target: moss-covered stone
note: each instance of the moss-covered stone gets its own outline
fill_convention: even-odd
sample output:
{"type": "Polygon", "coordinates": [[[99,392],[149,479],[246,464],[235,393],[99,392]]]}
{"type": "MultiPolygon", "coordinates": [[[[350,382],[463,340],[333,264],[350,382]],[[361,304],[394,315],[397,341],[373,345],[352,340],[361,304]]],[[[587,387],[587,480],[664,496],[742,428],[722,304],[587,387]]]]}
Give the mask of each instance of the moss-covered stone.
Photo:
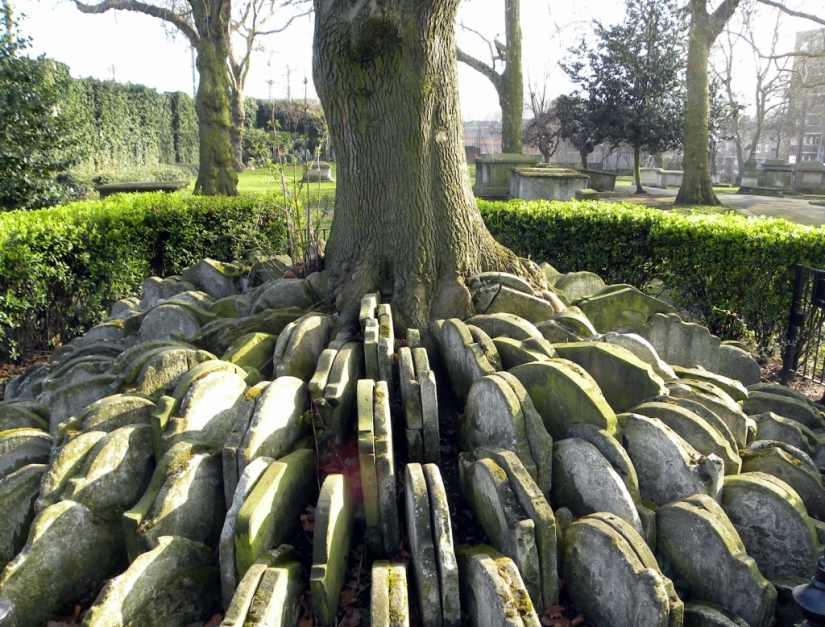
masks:
{"type": "Polygon", "coordinates": [[[29,464],[0,480],[0,509],[3,513],[3,523],[0,527],[0,567],[4,566],[18,554],[25,544],[29,529],[35,515],[34,503],[37,497],[41,480],[47,468],[45,464],[29,464]]]}

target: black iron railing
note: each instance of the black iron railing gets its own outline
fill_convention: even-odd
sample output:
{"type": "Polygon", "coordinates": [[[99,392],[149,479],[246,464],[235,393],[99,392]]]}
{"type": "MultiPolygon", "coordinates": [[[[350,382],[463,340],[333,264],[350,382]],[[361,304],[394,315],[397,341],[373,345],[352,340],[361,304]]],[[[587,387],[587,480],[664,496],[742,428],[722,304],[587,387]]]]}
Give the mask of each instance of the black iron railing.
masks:
{"type": "Polygon", "coordinates": [[[785,386],[793,375],[825,385],[825,352],[822,345],[823,339],[823,323],[825,323],[825,270],[812,268],[797,264],[796,269],[792,304],[788,322],[788,327],[783,355],[783,367],[781,377],[781,383],[785,386]]]}

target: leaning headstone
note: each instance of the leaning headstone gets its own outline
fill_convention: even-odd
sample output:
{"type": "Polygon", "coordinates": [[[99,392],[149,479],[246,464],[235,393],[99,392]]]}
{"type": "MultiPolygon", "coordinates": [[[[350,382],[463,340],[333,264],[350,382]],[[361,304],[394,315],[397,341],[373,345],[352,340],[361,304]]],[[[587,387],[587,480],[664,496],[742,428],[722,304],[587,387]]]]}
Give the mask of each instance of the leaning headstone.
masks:
{"type": "Polygon", "coordinates": [[[296,322],[283,353],[279,355],[277,347],[273,358],[275,375],[279,377],[286,376],[294,376],[308,382],[315,370],[319,356],[326,346],[333,326],[333,322],[330,316],[319,314],[310,314],[296,322]]]}
{"type": "Polygon", "coordinates": [[[571,272],[559,277],[555,284],[556,288],[563,291],[571,302],[593,295],[605,288],[605,282],[597,275],[593,273],[584,271],[578,272],[571,272]]]}
{"type": "Polygon", "coordinates": [[[606,333],[612,331],[624,332],[641,328],[653,314],[667,314],[675,311],[672,306],[658,299],[647,295],[632,287],[609,291],[604,291],[585,298],[576,303],[588,318],[599,333],[606,333]]]}
{"type": "Polygon", "coordinates": [[[679,383],[672,382],[667,385],[671,397],[685,399],[699,403],[717,415],[729,428],[738,446],[743,447],[747,445],[751,436],[748,418],[739,406],[728,397],[722,397],[709,393],[705,390],[679,383]]]}
{"type": "Polygon", "coordinates": [[[129,385],[126,389],[136,394],[142,394],[155,401],[165,394],[170,393],[175,387],[182,376],[197,365],[203,362],[216,359],[214,355],[206,351],[198,351],[182,348],[163,349],[152,355],[142,364],[133,384],[129,385]]]}
{"type": "Polygon", "coordinates": [[[619,333],[609,332],[599,338],[600,341],[604,341],[608,343],[617,345],[629,351],[642,361],[650,365],[656,374],[660,376],[665,382],[677,378],[675,373],[671,367],[661,358],[653,347],[646,339],[634,333],[619,333]]]}
{"type": "Polygon", "coordinates": [[[37,513],[59,501],[70,479],[79,471],[87,454],[99,440],[106,436],[106,432],[96,431],[82,433],[59,448],[54,453],[41,483],[39,496],[35,505],[37,513]]]}
{"type": "Polygon", "coordinates": [[[355,411],[355,394],[357,382],[364,374],[363,352],[359,344],[355,342],[347,342],[336,352],[321,398],[314,399],[324,426],[328,434],[336,444],[341,444],[349,434],[353,415],[355,411]]]}
{"type": "Polygon", "coordinates": [[[748,386],[759,383],[761,376],[761,369],[758,362],[746,351],[736,346],[728,345],[723,343],[719,349],[719,363],[717,369],[718,373],[727,377],[740,381],[743,385],[748,386]]]}
{"type": "Polygon", "coordinates": [[[225,627],[252,625],[293,625],[297,624],[303,612],[301,597],[307,587],[305,568],[297,561],[286,559],[271,559],[264,558],[250,568],[248,573],[253,575],[249,585],[251,592],[237,605],[234,598],[222,623],[225,627]],[[271,567],[266,565],[269,561],[274,562],[271,567]],[[253,568],[262,570],[252,573],[253,568]]]}
{"type": "Polygon", "coordinates": [[[407,347],[400,347],[398,353],[399,383],[404,419],[407,448],[407,457],[409,461],[423,463],[423,420],[421,402],[421,392],[415,370],[411,349],[407,347]]]}
{"type": "Polygon", "coordinates": [[[595,380],[606,400],[614,412],[620,413],[625,411],[649,397],[666,393],[663,380],[653,370],[651,366],[635,357],[631,352],[619,346],[598,342],[560,344],[555,347],[558,355],[579,365],[595,380]]]}
{"type": "Polygon", "coordinates": [[[669,364],[685,367],[691,367],[701,366],[710,371],[714,372],[718,369],[719,349],[721,341],[718,337],[712,335],[706,328],[694,323],[686,323],[675,313],[664,314],[658,313],[652,316],[645,325],[637,333],[649,341],[663,360],[669,364]]]}
{"type": "Polygon", "coordinates": [[[57,620],[70,613],[75,603],[91,592],[94,583],[115,575],[125,569],[126,561],[122,532],[117,522],[101,522],[85,507],[73,501],[62,501],[43,510],[32,523],[26,544],[22,550],[0,575],[0,596],[7,597],[12,603],[11,613],[5,624],[15,627],[26,627],[45,624],[50,620],[57,620]]]}
{"type": "Polygon", "coordinates": [[[657,535],[659,552],[668,558],[674,574],[689,584],[691,598],[698,601],[707,601],[719,604],[742,618],[753,627],[768,627],[772,620],[776,601],[776,591],[760,572],[755,561],[747,553],[738,533],[720,505],[709,496],[697,494],[665,505],[657,511],[657,535]]]}
{"type": "Polygon", "coordinates": [[[543,298],[523,292],[501,284],[494,294],[488,305],[476,311],[483,314],[508,313],[516,315],[530,322],[537,323],[549,318],[556,312],[552,304],[543,298]]]}
{"type": "Polygon", "coordinates": [[[679,366],[673,366],[674,371],[682,381],[687,380],[689,385],[694,381],[702,381],[713,385],[722,390],[727,394],[736,402],[745,401],[748,397],[748,392],[744,385],[738,381],[706,370],[703,368],[687,368],[679,366]]]}
{"type": "Polygon", "coordinates": [[[171,338],[176,333],[185,338],[190,338],[196,334],[202,326],[202,322],[196,314],[181,303],[168,302],[156,305],[143,316],[140,328],[139,337],[141,341],[171,338]]]}
{"type": "Polygon", "coordinates": [[[181,537],[164,536],[159,538],[155,548],[137,558],[125,572],[108,582],[87,613],[83,623],[89,627],[107,627],[111,625],[149,625],[172,624],[183,625],[210,618],[207,613],[219,587],[219,578],[212,551],[209,546],[181,537]]]}
{"type": "Polygon", "coordinates": [[[315,296],[306,281],[301,279],[277,279],[264,284],[261,291],[255,294],[251,311],[252,315],[268,310],[282,309],[289,307],[296,307],[302,309],[309,309],[315,302],[315,296]]]}
{"type": "Polygon", "coordinates": [[[459,582],[458,569],[454,549],[448,502],[446,492],[439,468],[436,464],[428,463],[423,466],[423,471],[426,481],[430,504],[435,551],[441,600],[442,617],[442,626],[447,627],[459,627],[461,616],[459,600],[459,582]]]}
{"type": "Polygon", "coordinates": [[[315,502],[317,492],[315,451],[307,449],[299,449],[271,464],[260,478],[238,513],[235,530],[236,560],[239,576],[243,577],[247,570],[265,551],[290,539],[300,523],[300,515],[307,505],[315,502]]]}
{"type": "Polygon", "coordinates": [[[797,421],[782,417],[772,412],[759,413],[750,417],[755,421],[757,430],[756,440],[774,440],[784,442],[808,453],[813,454],[819,445],[819,441],[815,433],[797,421]]]}
{"type": "Polygon", "coordinates": [[[570,425],[580,422],[593,424],[614,434],[617,430],[616,417],[594,380],[582,369],[574,364],[557,360],[544,362],[535,362],[516,367],[510,371],[524,386],[550,435],[555,439],[560,439],[570,425]]]}
{"type": "Polygon", "coordinates": [[[370,623],[375,627],[409,627],[410,621],[409,600],[406,568],[399,564],[391,564],[386,561],[375,561],[372,566],[370,610],[371,608],[370,623]]]}
{"type": "Polygon", "coordinates": [[[378,503],[380,511],[380,527],[383,549],[386,554],[392,554],[396,552],[400,543],[400,534],[396,488],[396,471],[388,388],[386,382],[379,381],[375,384],[373,413],[374,427],[374,449],[376,476],[378,491],[378,503]]]}
{"type": "Polygon", "coordinates": [[[313,610],[317,623],[323,627],[333,627],[336,623],[339,596],[344,583],[354,522],[355,506],[348,480],[344,474],[331,474],[324,480],[315,512],[315,522],[313,541],[312,569],[310,575],[310,582],[313,610]]]}
{"type": "Polygon", "coordinates": [[[642,499],[661,505],[695,494],[706,494],[718,500],[722,487],[724,462],[715,455],[703,456],[660,420],[626,412],[618,417],[623,430],[623,443],[636,470],[642,499]]]}
{"type": "Polygon", "coordinates": [[[251,333],[241,337],[222,355],[221,359],[237,365],[246,370],[253,368],[259,371],[264,378],[270,378],[272,374],[272,359],[277,339],[275,335],[264,333],[251,333]]]}
{"type": "Polygon", "coordinates": [[[531,338],[542,339],[542,335],[535,325],[515,314],[509,313],[498,313],[494,314],[477,315],[470,318],[465,323],[479,328],[491,338],[500,337],[509,337],[513,339],[521,341],[531,338]]]}
{"type": "Polygon", "coordinates": [[[565,587],[572,601],[585,618],[595,624],[612,625],[644,625],[652,627],[673,627],[682,624],[683,604],[676,595],[673,585],[661,572],[651,551],[639,535],[623,520],[610,514],[594,514],[574,522],[565,529],[561,558],[565,587]]]}
{"type": "Polygon", "coordinates": [[[25,406],[24,402],[14,403],[4,406],[0,406],[0,432],[20,428],[33,428],[48,432],[49,431],[48,412],[47,408],[45,419],[25,406]]]}
{"type": "Polygon", "coordinates": [[[555,442],[553,448],[553,487],[551,493],[553,503],[558,507],[566,507],[578,518],[597,512],[609,512],[619,517],[633,527],[640,536],[645,535],[634,501],[624,482],[597,448],[584,440],[573,438],[555,442]]]}
{"type": "Polygon", "coordinates": [[[29,464],[0,480],[0,509],[3,513],[3,523],[0,527],[0,567],[4,566],[18,554],[25,544],[29,529],[35,514],[34,504],[38,494],[40,484],[47,467],[43,464],[29,464]]]}
{"type": "Polygon", "coordinates": [[[511,559],[503,555],[492,547],[484,545],[462,545],[456,548],[461,588],[461,605],[470,618],[470,624],[479,627],[537,627],[541,624],[532,601],[517,568],[511,559]]]}
{"type": "Polygon", "coordinates": [[[251,314],[252,305],[252,301],[250,297],[246,295],[232,295],[217,300],[208,306],[207,310],[212,313],[216,314],[218,319],[225,318],[230,318],[237,319],[247,317],[251,314]]]}
{"type": "Polygon", "coordinates": [[[498,357],[489,358],[480,344],[474,342],[472,336],[464,323],[457,319],[435,321],[431,327],[439,346],[441,361],[448,375],[451,386],[460,406],[464,404],[473,381],[479,377],[496,372],[494,364],[498,357]]]}
{"type": "Polygon", "coordinates": [[[52,437],[38,429],[23,428],[0,432],[0,480],[29,464],[44,464],[49,462],[52,442],[52,437]]]}
{"type": "Polygon", "coordinates": [[[808,516],[803,503],[798,494],[786,483],[770,475],[759,472],[750,472],[726,478],[722,495],[721,505],[736,529],[748,553],[756,562],[761,573],[768,578],[787,576],[811,577],[814,572],[817,560],[823,548],[818,542],[815,525],[808,516]]]}
{"type": "Polygon", "coordinates": [[[739,450],[739,445],[734,436],[727,423],[722,420],[717,414],[695,400],[668,395],[648,398],[645,402],[665,403],[666,405],[679,407],[699,416],[703,420],[714,429],[727,441],[733,451],[739,450]]]}
{"type": "Polygon", "coordinates": [[[764,392],[753,392],[743,403],[743,411],[750,416],[767,412],[772,412],[782,417],[796,421],[812,430],[825,429],[825,420],[820,412],[804,402],[790,397],[764,392]]]}
{"type": "Polygon", "coordinates": [[[419,613],[422,627],[439,627],[442,623],[442,612],[438,570],[432,525],[431,507],[424,473],[420,464],[409,463],[405,468],[405,493],[407,532],[416,591],[419,602],[419,613]]]}
{"type": "Polygon", "coordinates": [[[113,375],[101,374],[80,382],[64,386],[55,391],[52,395],[50,403],[50,418],[52,431],[56,432],[58,425],[90,404],[103,398],[111,393],[111,387],[117,378],[113,375]]]}
{"type": "Polygon", "coordinates": [[[83,432],[96,431],[102,431],[111,432],[124,426],[135,424],[150,424],[150,416],[155,404],[143,397],[117,394],[109,396],[89,406],[77,416],[80,427],[83,432]]]}
{"type": "Polygon", "coordinates": [[[373,379],[358,380],[357,387],[358,436],[358,447],[359,461],[366,526],[368,530],[373,530],[373,535],[380,536],[381,518],[375,448],[374,397],[375,383],[373,379]]]}
{"type": "Polygon", "coordinates": [[[134,561],[138,555],[156,547],[161,536],[168,535],[179,536],[212,545],[217,542],[225,513],[224,499],[221,488],[221,467],[220,454],[201,444],[183,441],[171,448],[158,463],[148,488],[138,503],[123,515],[123,522],[130,561],[134,561]]]}
{"type": "Polygon", "coordinates": [[[197,289],[194,283],[180,276],[173,276],[163,279],[156,277],[149,277],[145,279],[142,288],[142,292],[143,296],[138,306],[138,310],[145,311],[151,309],[159,302],[180,293],[197,289]]]}
{"type": "Polygon", "coordinates": [[[234,264],[224,263],[206,258],[195,264],[186,268],[181,272],[182,276],[191,281],[202,290],[214,298],[222,298],[240,292],[240,267],[234,264]]]}
{"type": "Polygon", "coordinates": [[[686,602],[684,605],[684,627],[751,627],[742,618],[718,605],[707,602],[686,602]]]}

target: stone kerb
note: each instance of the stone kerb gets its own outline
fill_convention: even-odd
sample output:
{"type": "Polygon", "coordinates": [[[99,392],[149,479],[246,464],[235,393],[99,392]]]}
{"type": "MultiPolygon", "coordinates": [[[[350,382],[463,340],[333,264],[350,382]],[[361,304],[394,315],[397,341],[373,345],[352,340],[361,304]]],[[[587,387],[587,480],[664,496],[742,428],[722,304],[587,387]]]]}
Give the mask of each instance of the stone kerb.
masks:
{"type": "Polygon", "coordinates": [[[510,173],[509,197],[527,200],[550,200],[565,201],[574,199],[577,190],[587,189],[590,184],[590,177],[581,171],[557,168],[513,168],[510,173]]]}

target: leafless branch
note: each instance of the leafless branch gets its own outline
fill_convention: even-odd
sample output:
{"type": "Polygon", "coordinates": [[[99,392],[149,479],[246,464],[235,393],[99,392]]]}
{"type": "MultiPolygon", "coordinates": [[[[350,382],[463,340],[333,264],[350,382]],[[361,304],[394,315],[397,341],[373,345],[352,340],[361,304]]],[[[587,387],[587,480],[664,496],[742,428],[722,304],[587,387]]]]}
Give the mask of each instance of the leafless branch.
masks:
{"type": "Polygon", "coordinates": [[[105,0],[98,4],[86,4],[78,0],[73,1],[81,12],[89,14],[101,14],[110,10],[123,10],[141,13],[169,22],[182,32],[193,45],[197,46],[200,41],[198,34],[187,20],[178,13],[162,7],[133,0],[105,0]]]}
{"type": "Polygon", "coordinates": [[[757,0],[759,3],[774,7],[791,16],[806,19],[825,26],[825,19],[809,13],[797,11],[790,9],[780,2],[776,2],[773,0],[757,0]]]}

